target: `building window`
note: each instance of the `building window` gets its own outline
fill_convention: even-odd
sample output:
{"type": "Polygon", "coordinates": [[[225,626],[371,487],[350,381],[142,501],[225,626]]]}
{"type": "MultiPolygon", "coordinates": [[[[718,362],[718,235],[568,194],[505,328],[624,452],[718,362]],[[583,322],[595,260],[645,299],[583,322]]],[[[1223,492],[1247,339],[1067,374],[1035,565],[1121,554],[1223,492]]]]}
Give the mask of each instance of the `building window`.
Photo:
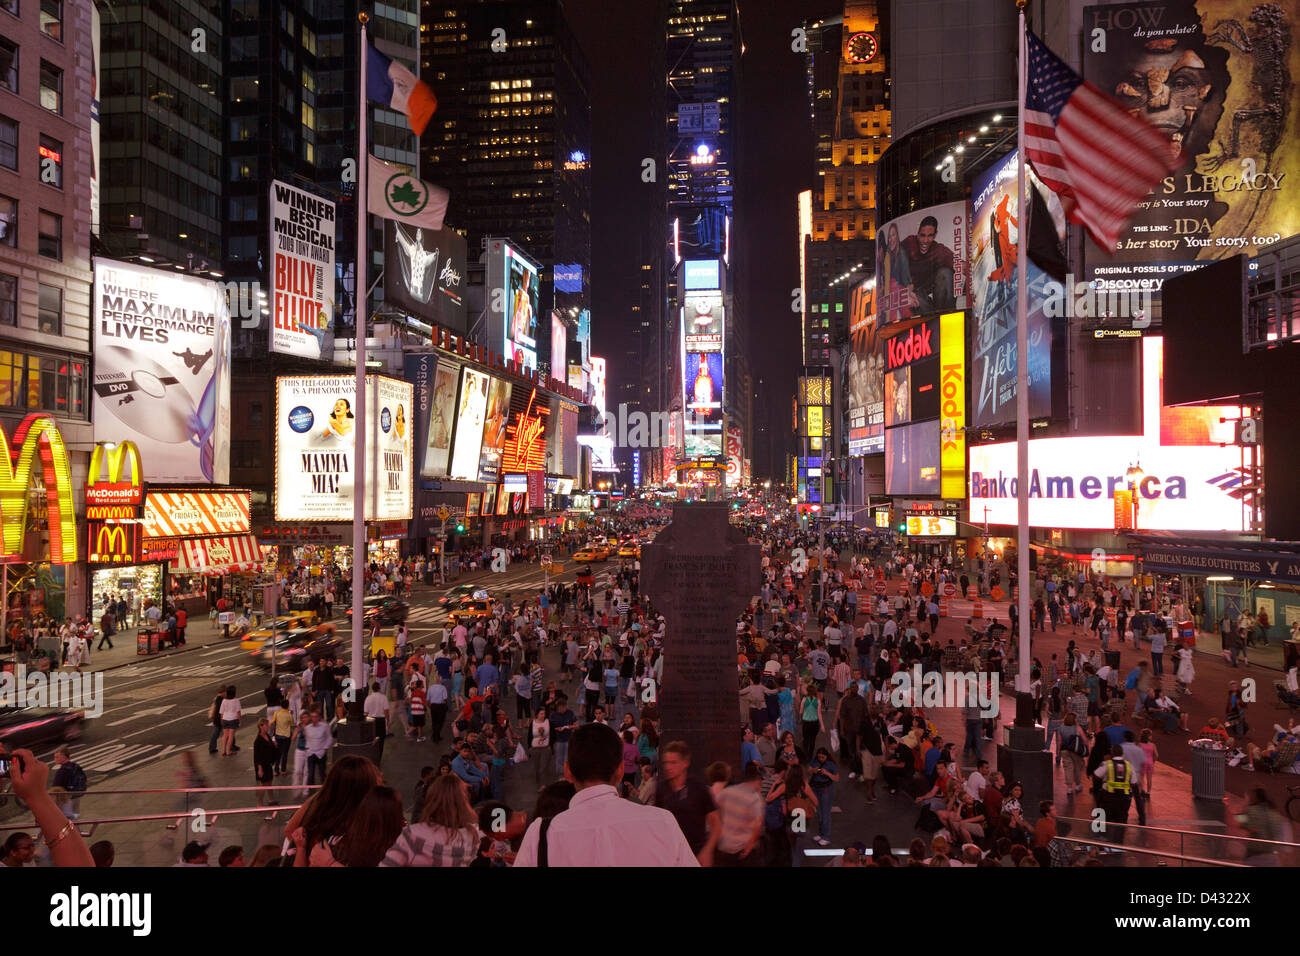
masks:
{"type": "Polygon", "coordinates": [[[18,304],[18,280],[16,276],[0,273],[0,326],[17,326],[18,304]]]}
{"type": "Polygon", "coordinates": [[[40,333],[44,335],[62,335],[62,288],[40,284],[39,289],[39,301],[38,324],[40,333]]]}
{"type": "Polygon", "coordinates": [[[58,114],[62,114],[63,76],[63,71],[42,59],[40,63],[40,105],[47,110],[58,114]]]}
{"type": "Polygon", "coordinates": [[[0,165],[14,170],[18,170],[18,123],[8,117],[0,115],[0,165]]]}
{"type": "Polygon", "coordinates": [[[237,468],[257,468],[261,466],[261,442],[252,440],[233,440],[231,444],[231,466],[237,468]]]}
{"type": "Polygon", "coordinates": [[[62,216],[43,210],[39,212],[38,252],[42,256],[61,261],[63,257],[62,244],[62,216]]]}
{"type": "Polygon", "coordinates": [[[19,16],[19,0],[0,0],[0,10],[11,14],[16,17],[19,16]]]}
{"type": "Polygon", "coordinates": [[[18,213],[18,205],[17,200],[7,196],[0,195],[0,246],[17,247],[18,213]]]}
{"type": "Polygon", "coordinates": [[[19,60],[19,49],[18,45],[4,37],[0,37],[0,88],[4,88],[18,94],[19,60]]]}
{"type": "Polygon", "coordinates": [[[256,101],[258,97],[258,79],[250,77],[230,78],[230,95],[233,102],[239,103],[247,101],[256,101]]]}
{"type": "Polygon", "coordinates": [[[52,38],[61,42],[62,38],[61,32],[63,13],[63,0],[40,0],[40,27],[43,32],[52,38]]]}
{"type": "Polygon", "coordinates": [[[50,410],[66,416],[85,418],[88,389],[88,367],[86,363],[66,356],[41,355],[12,351],[0,351],[0,407],[34,410],[50,410]]]}
{"type": "Polygon", "coordinates": [[[62,189],[62,158],[63,144],[59,141],[41,134],[38,151],[41,182],[62,189]]]}

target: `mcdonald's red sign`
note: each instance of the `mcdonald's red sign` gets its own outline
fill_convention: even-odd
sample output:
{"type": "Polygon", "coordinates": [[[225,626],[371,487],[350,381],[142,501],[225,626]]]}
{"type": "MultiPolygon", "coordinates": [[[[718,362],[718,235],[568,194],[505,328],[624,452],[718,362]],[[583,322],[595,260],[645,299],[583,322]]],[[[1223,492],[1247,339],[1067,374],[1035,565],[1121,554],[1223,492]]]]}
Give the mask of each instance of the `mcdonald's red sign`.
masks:
{"type": "Polygon", "coordinates": [[[128,523],[111,523],[100,521],[88,521],[88,530],[87,561],[92,564],[120,564],[127,565],[141,563],[140,529],[138,524],[128,523]]]}

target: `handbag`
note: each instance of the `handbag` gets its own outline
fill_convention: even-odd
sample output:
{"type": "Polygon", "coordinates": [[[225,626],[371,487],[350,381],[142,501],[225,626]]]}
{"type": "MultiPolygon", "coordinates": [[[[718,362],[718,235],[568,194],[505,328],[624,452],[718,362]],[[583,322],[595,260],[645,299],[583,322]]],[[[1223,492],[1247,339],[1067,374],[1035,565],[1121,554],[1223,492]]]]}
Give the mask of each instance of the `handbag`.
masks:
{"type": "Polygon", "coordinates": [[[514,754],[514,763],[518,764],[528,761],[528,754],[521,742],[516,744],[516,748],[514,754]]]}
{"type": "Polygon", "coordinates": [[[838,752],[840,748],[840,738],[837,728],[833,728],[830,732],[830,748],[832,752],[838,752]]]}

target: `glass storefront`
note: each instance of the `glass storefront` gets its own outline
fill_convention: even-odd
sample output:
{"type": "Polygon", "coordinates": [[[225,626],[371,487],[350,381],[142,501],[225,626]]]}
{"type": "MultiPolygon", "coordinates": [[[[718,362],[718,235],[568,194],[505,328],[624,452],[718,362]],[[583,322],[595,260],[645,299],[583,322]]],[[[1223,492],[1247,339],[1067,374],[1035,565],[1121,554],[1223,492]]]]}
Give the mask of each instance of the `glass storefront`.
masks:
{"type": "Polygon", "coordinates": [[[158,562],[132,566],[99,568],[92,571],[92,608],[95,621],[104,613],[106,600],[115,602],[125,597],[127,605],[127,626],[135,626],[142,619],[145,608],[151,604],[160,604],[162,597],[162,577],[163,565],[158,562]]]}

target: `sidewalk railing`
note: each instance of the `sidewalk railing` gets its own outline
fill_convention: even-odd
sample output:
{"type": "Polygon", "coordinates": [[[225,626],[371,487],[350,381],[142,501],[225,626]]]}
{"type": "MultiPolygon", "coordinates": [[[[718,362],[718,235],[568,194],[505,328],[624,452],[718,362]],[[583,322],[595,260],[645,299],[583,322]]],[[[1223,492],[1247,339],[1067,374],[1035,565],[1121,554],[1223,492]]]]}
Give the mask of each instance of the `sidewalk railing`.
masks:
{"type": "MultiPolygon", "coordinates": [[[[1234,858],[1245,860],[1257,856],[1276,855],[1285,862],[1300,862],[1300,843],[1252,837],[1245,835],[1107,821],[1103,832],[1098,835],[1105,839],[1111,839],[1112,830],[1117,831],[1122,841],[1127,839],[1127,833],[1132,832],[1134,841],[1123,849],[1154,853],[1159,846],[1172,855],[1194,857],[1199,853],[1219,861],[1234,858]]],[[[1078,825],[1089,833],[1096,822],[1090,819],[1057,816],[1057,820],[1062,823],[1078,825]]],[[[1214,825],[1216,821],[1206,820],[1206,825],[1214,825]]]]}
{"type": "MultiPolygon", "coordinates": [[[[1098,851],[1103,854],[1121,857],[1117,861],[1121,865],[1147,866],[1153,864],[1142,862],[1141,858],[1150,857],[1156,859],[1156,866],[1167,866],[1169,860],[1177,860],[1180,867],[1189,865],[1197,866],[1237,868],[1249,868],[1249,864],[1233,862],[1227,860],[1195,856],[1144,847],[1066,836],[1056,836],[1057,840],[1091,851],[1098,851]]],[[[1109,862],[1099,855],[1097,858],[1105,865],[1109,862]]]]}

